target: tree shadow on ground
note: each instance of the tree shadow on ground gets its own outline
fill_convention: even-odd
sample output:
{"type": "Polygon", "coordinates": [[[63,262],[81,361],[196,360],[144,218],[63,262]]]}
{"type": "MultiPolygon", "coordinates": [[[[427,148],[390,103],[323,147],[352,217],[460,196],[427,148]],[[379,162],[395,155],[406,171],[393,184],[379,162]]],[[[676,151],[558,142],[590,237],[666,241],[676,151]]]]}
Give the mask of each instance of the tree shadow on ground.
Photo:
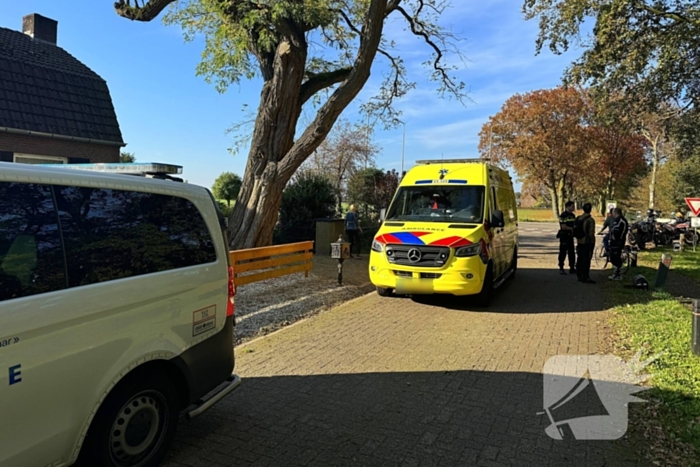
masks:
{"type": "MultiPolygon", "coordinates": [[[[551,421],[543,411],[543,378],[541,374],[521,372],[443,371],[433,372],[371,373],[300,376],[245,377],[240,388],[201,417],[181,424],[167,466],[196,465],[373,466],[423,465],[472,466],[587,466],[646,466],[630,439],[595,441],[573,439],[571,430],[562,429],[567,436],[562,440],[553,440],[545,432],[551,421]]],[[[556,422],[591,414],[601,414],[599,400],[589,392],[552,413],[556,422]]],[[[573,387],[581,379],[560,377],[558,382],[573,387]]]]}

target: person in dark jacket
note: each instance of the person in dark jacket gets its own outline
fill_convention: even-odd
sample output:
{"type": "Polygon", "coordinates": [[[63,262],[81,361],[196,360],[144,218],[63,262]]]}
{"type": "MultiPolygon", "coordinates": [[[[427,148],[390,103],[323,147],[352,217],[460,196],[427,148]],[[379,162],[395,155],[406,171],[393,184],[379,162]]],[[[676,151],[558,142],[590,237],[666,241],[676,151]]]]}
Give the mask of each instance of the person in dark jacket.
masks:
{"type": "Polygon", "coordinates": [[[573,228],[576,217],[574,213],[575,203],[569,200],[565,205],[565,209],[559,217],[560,229],[557,236],[560,242],[558,261],[559,269],[561,275],[566,275],[564,268],[565,261],[567,256],[569,265],[570,273],[576,274],[575,261],[575,250],[573,234],[573,228]]]}
{"type": "Polygon", "coordinates": [[[348,240],[350,243],[350,256],[353,258],[360,258],[360,250],[361,248],[359,234],[361,234],[362,230],[360,226],[359,219],[355,205],[351,205],[345,219],[345,229],[348,240]],[[356,256],[353,256],[353,252],[356,244],[358,251],[356,256]]]}
{"type": "Polygon", "coordinates": [[[615,221],[610,231],[610,258],[613,265],[613,274],[608,278],[611,280],[622,280],[621,273],[622,262],[621,255],[626,242],[627,234],[629,229],[629,225],[620,208],[614,208],[613,215],[615,221]]]}
{"type": "Polygon", "coordinates": [[[576,218],[583,225],[584,237],[577,238],[577,274],[579,282],[590,284],[597,283],[590,278],[590,271],[591,261],[593,254],[595,242],[595,219],[591,216],[592,206],[589,202],[583,205],[584,214],[576,218]]]}

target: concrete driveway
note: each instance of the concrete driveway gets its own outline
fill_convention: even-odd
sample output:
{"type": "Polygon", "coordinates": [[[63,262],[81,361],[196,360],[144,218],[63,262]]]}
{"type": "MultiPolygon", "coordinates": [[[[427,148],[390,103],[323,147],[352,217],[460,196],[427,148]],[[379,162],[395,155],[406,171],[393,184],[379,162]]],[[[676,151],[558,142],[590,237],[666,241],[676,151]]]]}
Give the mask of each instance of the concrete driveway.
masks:
{"type": "Polygon", "coordinates": [[[500,289],[489,310],[471,309],[467,300],[420,300],[385,298],[370,294],[236,349],[237,369],[244,381],[237,391],[198,419],[182,422],[167,466],[321,466],[344,465],[383,466],[642,466],[625,439],[614,441],[555,441],[544,434],[549,422],[543,412],[542,368],[549,357],[559,354],[590,354],[599,352],[607,332],[599,285],[579,284],[574,276],[558,276],[556,262],[555,224],[521,224],[521,260],[516,279],[500,289]]]}

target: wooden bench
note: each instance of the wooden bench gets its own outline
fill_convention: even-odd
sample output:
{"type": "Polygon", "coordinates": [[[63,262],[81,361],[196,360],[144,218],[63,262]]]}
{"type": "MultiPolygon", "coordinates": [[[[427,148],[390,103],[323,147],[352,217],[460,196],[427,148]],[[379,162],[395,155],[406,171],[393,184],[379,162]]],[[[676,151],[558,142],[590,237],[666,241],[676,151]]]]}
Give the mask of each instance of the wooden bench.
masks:
{"type": "Polygon", "coordinates": [[[291,274],[304,272],[306,278],[312,267],[314,241],[308,241],[281,245],[231,251],[229,254],[234,273],[234,284],[238,286],[291,274]]]}

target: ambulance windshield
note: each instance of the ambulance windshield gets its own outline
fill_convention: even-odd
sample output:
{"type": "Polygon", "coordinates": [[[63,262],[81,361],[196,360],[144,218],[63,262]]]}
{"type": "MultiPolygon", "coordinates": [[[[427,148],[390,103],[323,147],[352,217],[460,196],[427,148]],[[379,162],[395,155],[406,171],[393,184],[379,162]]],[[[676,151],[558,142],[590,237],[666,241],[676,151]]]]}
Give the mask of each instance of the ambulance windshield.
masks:
{"type": "Polygon", "coordinates": [[[432,222],[460,222],[479,223],[483,222],[484,200],[485,190],[483,186],[432,186],[410,186],[400,187],[395,198],[388,211],[386,220],[401,221],[432,222]]]}

